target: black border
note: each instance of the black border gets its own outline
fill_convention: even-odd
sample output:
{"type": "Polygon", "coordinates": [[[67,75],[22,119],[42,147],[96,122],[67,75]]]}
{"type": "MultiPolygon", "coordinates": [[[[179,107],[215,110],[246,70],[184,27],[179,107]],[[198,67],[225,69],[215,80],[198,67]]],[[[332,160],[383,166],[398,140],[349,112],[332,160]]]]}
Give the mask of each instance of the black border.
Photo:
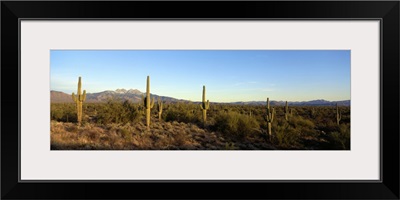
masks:
{"type": "MultiPolygon", "coordinates": [[[[151,1],[147,2],[129,1],[110,2],[106,1],[88,1],[84,2],[74,1],[1,1],[1,93],[3,97],[1,103],[1,198],[6,199],[111,199],[130,198],[140,199],[169,198],[175,199],[182,198],[206,198],[247,199],[254,198],[289,199],[399,199],[399,13],[400,3],[396,1],[354,1],[350,2],[338,1],[255,1],[251,2],[231,1],[212,2],[208,1],[197,2],[181,1],[168,2],[164,1],[151,1]],[[381,159],[383,177],[381,182],[347,182],[343,183],[335,182],[330,183],[310,182],[208,182],[142,182],[138,183],[118,182],[97,183],[93,182],[65,182],[51,183],[19,182],[18,165],[18,132],[20,128],[18,124],[20,108],[19,67],[19,22],[21,18],[26,19],[123,19],[204,19],[214,20],[219,19],[242,19],[246,20],[271,19],[381,19],[381,73],[381,126],[383,155],[381,159]],[[154,192],[148,193],[145,188],[151,188],[154,192]],[[18,79],[14,78],[18,73],[18,79]],[[383,126],[383,117],[385,121],[383,126]]],[[[366,108],[366,117],[369,109],[366,108]]]]}

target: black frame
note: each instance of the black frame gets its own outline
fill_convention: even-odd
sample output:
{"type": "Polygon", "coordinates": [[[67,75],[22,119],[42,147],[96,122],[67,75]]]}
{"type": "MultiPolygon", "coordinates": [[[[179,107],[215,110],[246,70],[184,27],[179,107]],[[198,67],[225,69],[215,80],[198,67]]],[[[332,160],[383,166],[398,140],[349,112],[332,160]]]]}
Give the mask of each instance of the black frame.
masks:
{"type": "Polygon", "coordinates": [[[295,199],[399,199],[399,23],[400,1],[355,1],[351,2],[339,1],[284,1],[280,2],[270,1],[256,1],[252,2],[226,1],[215,2],[207,1],[198,2],[180,1],[170,2],[162,1],[158,2],[120,1],[113,2],[103,1],[62,1],[57,2],[47,1],[1,1],[1,89],[3,96],[2,102],[1,129],[1,199],[99,199],[109,198],[113,199],[126,198],[144,199],[165,198],[225,198],[230,199],[237,198],[248,199],[252,198],[295,199]],[[18,182],[19,178],[19,147],[18,142],[20,103],[19,70],[19,22],[21,18],[28,19],[97,19],[101,18],[108,19],[156,19],[168,18],[179,19],[305,19],[381,19],[381,113],[382,148],[381,167],[382,181],[376,182],[308,182],[304,181],[292,182],[229,182],[194,181],[176,182],[87,182],[69,181],[53,183],[43,182],[18,182]],[[143,188],[151,188],[156,192],[148,193],[143,188]]]}

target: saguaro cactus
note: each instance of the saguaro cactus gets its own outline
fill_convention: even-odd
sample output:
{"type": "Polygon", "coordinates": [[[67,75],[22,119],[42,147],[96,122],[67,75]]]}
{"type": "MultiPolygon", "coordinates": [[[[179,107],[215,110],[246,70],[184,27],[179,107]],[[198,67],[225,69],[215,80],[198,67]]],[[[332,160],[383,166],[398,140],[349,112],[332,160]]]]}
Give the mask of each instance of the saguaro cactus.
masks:
{"type": "Polygon", "coordinates": [[[266,110],[267,112],[266,117],[268,132],[269,137],[271,137],[272,133],[271,129],[273,120],[274,120],[275,113],[275,109],[274,108],[270,109],[269,97],[268,99],[267,97],[267,106],[266,110]]]}
{"type": "Polygon", "coordinates": [[[285,120],[288,121],[289,119],[289,115],[291,115],[290,111],[289,113],[288,103],[287,100],[285,106],[284,110],[285,116],[285,120]]]}
{"type": "Polygon", "coordinates": [[[80,124],[82,120],[82,105],[83,103],[86,99],[86,90],[83,91],[83,95],[81,92],[81,77],[79,77],[78,84],[78,88],[77,95],[76,97],[74,93],[72,93],[72,98],[73,100],[76,104],[77,114],[77,118],[78,124],[80,124]]]}
{"type": "Polygon", "coordinates": [[[206,99],[206,90],[204,85],[203,88],[202,103],[200,106],[203,112],[203,123],[206,124],[206,119],[207,117],[206,112],[209,108],[209,100],[205,101],[206,99]]]}
{"type": "Polygon", "coordinates": [[[161,100],[159,96],[158,100],[157,104],[158,102],[158,113],[159,119],[161,122],[162,116],[163,106],[163,102],[161,100]]]}
{"type": "Polygon", "coordinates": [[[146,97],[144,97],[144,107],[146,110],[146,124],[149,129],[150,127],[150,117],[151,109],[153,108],[154,104],[154,96],[152,100],[150,100],[150,78],[151,77],[147,76],[146,94],[146,97]]]}
{"type": "Polygon", "coordinates": [[[340,121],[342,117],[341,111],[339,111],[338,105],[336,102],[336,115],[337,125],[341,124],[340,123],[340,121]]]}

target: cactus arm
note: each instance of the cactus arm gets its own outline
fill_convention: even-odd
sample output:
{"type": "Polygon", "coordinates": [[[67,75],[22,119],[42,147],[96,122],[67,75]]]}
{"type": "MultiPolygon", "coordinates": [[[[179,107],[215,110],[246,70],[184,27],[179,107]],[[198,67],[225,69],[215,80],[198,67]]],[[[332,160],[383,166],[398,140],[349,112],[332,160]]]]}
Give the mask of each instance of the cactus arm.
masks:
{"type": "Polygon", "coordinates": [[[72,99],[75,103],[77,100],[77,99],[74,93],[72,93],[72,99]]]}
{"type": "Polygon", "coordinates": [[[83,95],[83,101],[87,100],[86,99],[86,90],[84,90],[83,95]]]}
{"type": "Polygon", "coordinates": [[[161,100],[159,96],[157,103],[158,103],[158,106],[159,110],[162,110],[163,106],[163,102],[161,100]]]}
{"type": "Polygon", "coordinates": [[[150,105],[150,108],[153,108],[154,106],[155,100],[153,96],[153,100],[152,98],[150,105]]]}

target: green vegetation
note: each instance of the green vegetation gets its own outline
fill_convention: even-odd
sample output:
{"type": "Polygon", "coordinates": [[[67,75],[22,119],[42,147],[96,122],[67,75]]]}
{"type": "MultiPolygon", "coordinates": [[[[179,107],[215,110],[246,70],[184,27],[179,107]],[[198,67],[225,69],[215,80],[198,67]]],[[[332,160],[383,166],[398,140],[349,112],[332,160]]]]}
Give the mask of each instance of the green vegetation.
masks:
{"type": "Polygon", "coordinates": [[[350,150],[350,107],[344,106],[292,106],[296,112],[287,121],[285,117],[286,105],[271,107],[267,98],[267,106],[257,105],[215,104],[212,108],[208,107],[207,118],[207,126],[205,126],[202,111],[198,109],[204,103],[180,102],[175,103],[164,102],[160,113],[160,108],[147,111],[146,104],[114,99],[110,99],[105,103],[85,103],[82,108],[86,111],[82,117],[82,126],[77,126],[70,122],[77,121],[74,103],[51,103],[51,149],[170,149],[184,149],[193,150],[197,149],[210,150],[243,150],[252,149],[265,150],[272,149],[307,150],[350,150]],[[340,125],[337,125],[337,115],[339,107],[341,116],[340,125]],[[152,123],[146,124],[151,119],[152,123]]]}

